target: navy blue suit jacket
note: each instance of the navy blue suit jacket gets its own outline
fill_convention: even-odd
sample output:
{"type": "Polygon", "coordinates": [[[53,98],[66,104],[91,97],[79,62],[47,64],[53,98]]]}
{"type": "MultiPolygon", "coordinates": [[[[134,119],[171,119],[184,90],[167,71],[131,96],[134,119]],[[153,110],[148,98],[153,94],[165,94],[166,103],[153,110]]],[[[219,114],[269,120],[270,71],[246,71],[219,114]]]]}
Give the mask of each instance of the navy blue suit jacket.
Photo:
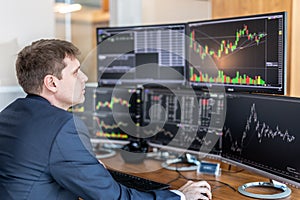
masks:
{"type": "Polygon", "coordinates": [[[0,113],[0,198],[10,200],[10,199],[55,200],[74,200],[81,196],[84,200],[95,199],[180,199],[178,195],[170,191],[155,191],[147,193],[128,188],[115,182],[103,165],[99,163],[90,150],[90,144],[88,136],[88,130],[82,121],[74,117],[73,114],[53,106],[45,99],[39,96],[33,95],[28,95],[27,97],[18,99],[11,104],[0,113]]]}

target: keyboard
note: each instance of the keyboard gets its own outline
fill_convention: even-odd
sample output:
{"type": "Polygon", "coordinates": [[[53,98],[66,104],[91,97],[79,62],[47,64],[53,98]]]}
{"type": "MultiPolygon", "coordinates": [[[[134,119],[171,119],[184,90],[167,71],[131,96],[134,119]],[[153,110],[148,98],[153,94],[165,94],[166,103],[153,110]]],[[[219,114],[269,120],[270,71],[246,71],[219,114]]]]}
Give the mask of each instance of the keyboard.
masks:
{"type": "Polygon", "coordinates": [[[122,172],[109,169],[108,170],[114,179],[119,183],[127,187],[136,189],[145,192],[155,190],[161,190],[170,188],[170,186],[171,185],[158,182],[132,175],[122,172]]]}

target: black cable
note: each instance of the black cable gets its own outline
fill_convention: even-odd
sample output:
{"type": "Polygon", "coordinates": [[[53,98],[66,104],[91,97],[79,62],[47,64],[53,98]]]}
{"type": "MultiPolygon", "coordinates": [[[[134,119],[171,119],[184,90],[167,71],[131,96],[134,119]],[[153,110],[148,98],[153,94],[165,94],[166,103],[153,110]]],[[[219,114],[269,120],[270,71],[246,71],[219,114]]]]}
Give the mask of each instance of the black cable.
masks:
{"type": "Polygon", "coordinates": [[[205,181],[211,182],[215,182],[220,183],[228,187],[234,191],[234,192],[238,192],[237,191],[234,187],[227,183],[217,180],[210,179],[212,180],[207,180],[205,181]]]}
{"type": "Polygon", "coordinates": [[[238,173],[244,171],[244,169],[237,170],[235,171],[231,170],[232,165],[230,163],[227,170],[223,169],[222,168],[222,172],[231,173],[238,173]]]}
{"type": "Polygon", "coordinates": [[[234,171],[230,170],[226,170],[222,169],[222,174],[223,172],[226,173],[238,173],[244,171],[244,169],[242,169],[234,171]]]}
{"type": "Polygon", "coordinates": [[[171,184],[173,182],[178,180],[181,176],[179,173],[178,176],[174,179],[167,182],[167,184],[171,184]]]}
{"type": "MultiPolygon", "coordinates": [[[[176,171],[179,175],[180,176],[176,178],[177,181],[180,177],[186,179],[186,180],[197,181],[201,181],[201,179],[195,178],[189,178],[185,176],[176,168],[176,171]]],[[[212,182],[217,182],[222,184],[228,187],[234,191],[234,192],[238,192],[237,191],[234,187],[227,183],[217,180],[209,179],[211,180],[207,180],[205,181],[212,182]]],[[[214,190],[216,189],[218,188],[214,188],[214,190]]]]}

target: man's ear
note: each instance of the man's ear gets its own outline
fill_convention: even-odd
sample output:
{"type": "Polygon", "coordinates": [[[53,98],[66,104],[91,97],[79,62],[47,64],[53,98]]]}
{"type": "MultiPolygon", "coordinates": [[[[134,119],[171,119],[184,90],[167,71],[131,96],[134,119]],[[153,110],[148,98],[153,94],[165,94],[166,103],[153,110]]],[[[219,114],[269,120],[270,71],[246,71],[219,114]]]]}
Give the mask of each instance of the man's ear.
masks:
{"type": "Polygon", "coordinates": [[[50,91],[55,92],[57,91],[57,87],[56,84],[57,78],[55,76],[51,75],[46,75],[44,79],[44,86],[50,91]]]}

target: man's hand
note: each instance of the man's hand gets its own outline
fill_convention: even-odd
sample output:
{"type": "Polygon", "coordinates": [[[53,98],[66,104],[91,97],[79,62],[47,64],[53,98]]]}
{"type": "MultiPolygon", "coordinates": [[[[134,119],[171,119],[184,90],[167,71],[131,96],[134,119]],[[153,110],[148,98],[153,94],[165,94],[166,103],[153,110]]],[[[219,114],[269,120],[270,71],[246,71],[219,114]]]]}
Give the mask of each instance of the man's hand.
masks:
{"type": "Polygon", "coordinates": [[[186,199],[187,200],[200,200],[198,199],[204,200],[208,200],[212,199],[211,187],[210,186],[206,181],[192,182],[194,181],[188,181],[187,183],[180,188],[178,189],[185,195],[186,199]]]}

